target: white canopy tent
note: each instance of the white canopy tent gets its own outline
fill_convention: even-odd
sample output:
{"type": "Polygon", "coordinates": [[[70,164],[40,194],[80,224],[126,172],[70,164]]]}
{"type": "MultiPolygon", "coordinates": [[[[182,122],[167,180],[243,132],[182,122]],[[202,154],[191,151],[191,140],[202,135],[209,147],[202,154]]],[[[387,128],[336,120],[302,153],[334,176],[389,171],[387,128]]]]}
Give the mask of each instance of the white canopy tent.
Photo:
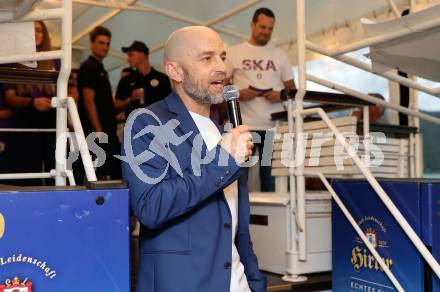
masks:
{"type": "MultiPolygon", "coordinates": [[[[171,32],[177,28],[188,25],[204,25],[211,26],[221,34],[228,46],[249,38],[249,25],[254,9],[265,5],[274,11],[277,19],[272,41],[287,50],[293,64],[297,64],[296,35],[296,6],[293,0],[249,0],[207,1],[189,0],[185,1],[167,0],[162,1],[152,0],[73,0],[73,13],[72,42],[74,50],[74,68],[88,55],[88,32],[97,25],[103,25],[109,28],[113,34],[111,55],[104,61],[114,87],[117,83],[120,71],[125,64],[125,56],[120,49],[135,40],[144,41],[150,48],[152,65],[160,69],[162,65],[162,53],[163,43],[171,32]]],[[[364,17],[379,22],[395,19],[411,2],[415,11],[440,3],[438,0],[421,0],[417,1],[395,0],[374,0],[370,1],[350,0],[309,0],[305,2],[307,40],[314,42],[309,48],[316,52],[331,55],[339,55],[338,48],[346,44],[355,42],[368,37],[359,21],[364,17]]],[[[33,5],[36,9],[57,8],[61,4],[59,0],[5,0],[0,5],[0,19],[17,18],[33,5]]],[[[55,21],[48,21],[54,47],[60,47],[60,25],[55,21]]],[[[438,92],[419,85],[418,89],[434,96],[438,92]]],[[[315,58],[322,55],[307,51],[307,59],[315,58]]],[[[357,64],[364,67],[364,64],[357,64]]]]}
{"type": "MultiPolygon", "coordinates": [[[[162,65],[162,49],[164,41],[173,30],[186,25],[206,25],[211,26],[219,32],[228,45],[232,45],[249,37],[250,30],[249,26],[253,11],[258,7],[265,6],[273,10],[277,18],[276,25],[272,40],[288,51],[293,64],[297,63],[296,53],[296,31],[295,18],[296,12],[295,1],[289,0],[244,0],[210,1],[188,0],[184,1],[168,0],[159,1],[155,0],[108,0],[104,1],[82,0],[73,0],[73,47],[81,53],[75,53],[74,58],[81,61],[88,53],[88,32],[97,25],[103,25],[109,28],[113,34],[110,57],[104,60],[114,85],[119,78],[119,72],[125,61],[125,56],[120,50],[122,46],[127,46],[134,40],[141,40],[149,46],[151,53],[151,63],[159,69],[162,65]]],[[[396,6],[390,6],[389,1],[381,0],[364,1],[358,0],[307,0],[306,5],[306,32],[308,40],[313,40],[331,49],[347,43],[361,39],[365,36],[359,21],[361,17],[384,19],[390,19],[394,17],[392,7],[401,10],[408,7],[408,1],[402,0],[395,1],[396,6]]],[[[54,46],[59,45],[59,26],[55,23],[49,24],[54,46]]],[[[36,8],[51,8],[59,6],[59,0],[43,0],[36,4],[36,8]]],[[[418,7],[433,5],[436,1],[420,0],[418,7]]],[[[312,58],[317,56],[309,53],[307,57],[312,58]]],[[[9,1],[16,4],[19,0],[9,1]]]]}
{"type": "MultiPolygon", "coordinates": [[[[434,17],[424,22],[398,28],[394,31],[366,38],[359,22],[360,17],[371,17],[380,20],[387,20],[400,17],[400,10],[410,7],[412,12],[437,3],[437,1],[417,1],[373,0],[369,1],[333,0],[324,1],[320,0],[277,0],[269,1],[251,0],[238,2],[230,0],[221,2],[192,0],[188,1],[118,0],[101,1],[73,0],[74,5],[73,26],[73,39],[74,47],[81,51],[87,51],[88,42],[87,33],[97,25],[105,25],[113,32],[112,53],[106,64],[108,69],[112,72],[112,80],[116,81],[125,56],[119,52],[121,46],[126,46],[134,40],[145,41],[151,48],[153,64],[160,67],[162,57],[161,50],[164,41],[171,31],[186,25],[205,25],[214,27],[229,45],[248,38],[251,15],[257,6],[266,6],[273,9],[277,17],[277,26],[272,40],[288,50],[294,64],[298,58],[299,78],[295,107],[289,102],[288,113],[289,133],[303,133],[302,115],[319,114],[332,131],[382,200],[402,227],[436,274],[440,277],[440,267],[381,187],[368,169],[353,151],[322,109],[303,110],[302,103],[306,88],[306,79],[374,103],[440,124],[440,120],[413,110],[390,104],[365,94],[307,74],[305,67],[305,59],[315,57],[314,53],[306,55],[306,48],[314,52],[330,56],[367,71],[374,71],[371,65],[360,62],[343,54],[365,47],[376,45],[422,31],[440,27],[440,21],[434,17]]],[[[307,173],[303,166],[295,167],[291,166],[289,175],[290,181],[290,200],[294,206],[291,219],[298,227],[297,232],[290,237],[292,246],[288,249],[289,257],[296,253],[300,261],[307,261],[307,252],[305,218],[305,193],[304,176],[318,175],[325,184],[341,209],[345,209],[323,175],[319,173],[307,173]]],[[[19,17],[20,7],[27,7],[35,1],[17,0],[2,2],[0,8],[5,10],[0,15],[3,19],[19,17]]],[[[401,78],[391,71],[376,73],[393,80],[433,95],[438,95],[439,89],[422,86],[410,79],[401,78]]],[[[399,292],[403,290],[350,216],[346,215],[352,222],[358,233],[388,275],[399,292]]],[[[51,8],[58,7],[59,1],[48,1],[36,3],[39,8],[51,8]]],[[[303,156],[305,147],[299,138],[297,144],[297,155],[303,156]]],[[[297,275],[289,266],[287,273],[292,281],[297,275]]],[[[51,29],[56,44],[56,22],[51,29]]],[[[363,124],[368,124],[367,117],[363,124]]],[[[66,129],[65,125],[59,129],[66,129]]]]}
{"type": "MultiPolygon", "coordinates": [[[[436,81],[440,81],[440,73],[438,69],[440,66],[440,58],[438,55],[438,49],[440,41],[440,34],[438,28],[434,28],[421,31],[417,34],[398,40],[394,40],[371,47],[370,52],[371,57],[374,61],[373,65],[378,72],[382,72],[397,68],[403,71],[417,76],[436,81]]],[[[368,36],[379,35],[391,31],[413,26],[420,22],[425,21],[435,20],[440,13],[440,5],[433,7],[394,21],[390,21],[383,23],[367,23],[363,25],[368,36]]]]}
{"type": "MultiPolygon", "coordinates": [[[[275,13],[277,19],[272,41],[288,51],[292,64],[297,64],[296,33],[296,2],[291,0],[203,1],[191,0],[185,1],[167,0],[163,1],[151,0],[105,0],[101,1],[87,0],[73,0],[73,68],[78,67],[80,62],[89,54],[88,32],[97,25],[103,25],[109,28],[113,34],[110,56],[105,59],[105,65],[110,74],[111,83],[115,87],[120,77],[120,71],[125,65],[125,55],[121,51],[121,47],[129,45],[134,39],[143,41],[151,48],[150,62],[160,70],[162,66],[162,51],[163,43],[171,32],[177,28],[188,25],[208,25],[219,31],[228,46],[249,38],[249,26],[253,11],[260,6],[270,7],[275,13]]],[[[349,0],[309,0],[305,2],[307,40],[319,46],[312,46],[313,51],[309,50],[306,54],[307,59],[320,58],[320,53],[334,55],[338,48],[350,43],[354,43],[367,37],[359,19],[363,17],[379,22],[395,19],[397,14],[409,7],[410,2],[405,0],[377,0],[371,1],[349,0]]],[[[440,3],[438,0],[412,1],[415,12],[440,3]]],[[[54,46],[59,46],[59,25],[55,22],[48,21],[54,46]]],[[[36,3],[36,9],[59,7],[59,0],[42,0],[36,3]]],[[[416,84],[416,88],[429,95],[438,93],[432,88],[416,84]]],[[[36,2],[32,0],[9,0],[9,6],[19,3],[36,2]]],[[[357,62],[364,68],[370,65],[357,62]]],[[[390,72],[383,72],[388,79],[390,72]]]]}

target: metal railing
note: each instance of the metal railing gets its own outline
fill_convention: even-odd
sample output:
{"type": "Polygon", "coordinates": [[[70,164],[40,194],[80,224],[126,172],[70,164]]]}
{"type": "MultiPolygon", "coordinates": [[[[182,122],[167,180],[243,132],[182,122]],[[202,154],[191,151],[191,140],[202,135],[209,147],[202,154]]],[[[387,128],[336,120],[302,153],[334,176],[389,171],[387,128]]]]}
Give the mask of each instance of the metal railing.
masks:
{"type": "MultiPolygon", "coordinates": [[[[56,108],[56,131],[55,170],[45,173],[9,174],[1,174],[0,179],[12,179],[45,178],[54,177],[56,186],[61,186],[66,185],[66,178],[69,179],[69,183],[74,185],[75,183],[72,172],[67,169],[67,121],[68,109],[76,133],[79,140],[80,152],[83,160],[87,178],[90,181],[97,181],[90,154],[88,150],[84,135],[76,107],[75,102],[71,97],[67,97],[68,87],[68,80],[71,72],[72,52],[72,0],[61,0],[61,8],[31,11],[23,16],[24,12],[20,10],[19,18],[9,17],[0,18],[0,23],[9,22],[22,22],[38,20],[57,19],[61,19],[61,47],[59,50],[44,52],[37,52],[30,54],[24,54],[0,56],[0,64],[57,59],[61,59],[61,66],[57,82],[57,96],[52,98],[52,106],[56,108]]],[[[21,7],[28,7],[29,10],[33,1],[26,0],[21,7]]],[[[27,129],[27,131],[47,131],[49,130],[27,129]]]]}
{"type": "MultiPolygon", "coordinates": [[[[421,29],[440,27],[440,22],[438,18],[416,25],[412,28],[407,28],[385,35],[374,37],[331,50],[321,48],[317,45],[307,41],[305,33],[306,24],[305,19],[305,0],[296,0],[296,20],[298,59],[298,90],[295,97],[295,108],[292,100],[288,100],[288,127],[290,133],[295,133],[295,137],[299,137],[303,130],[303,115],[318,114],[331,130],[370,184],[390,212],[397,221],[411,241],[438,277],[440,278],[440,266],[377,181],[366,165],[362,162],[353,149],[346,141],[322,109],[303,109],[303,100],[306,90],[306,79],[330,88],[335,89],[373,103],[419,118],[435,123],[440,125],[440,119],[399,106],[387,102],[316,77],[306,74],[306,48],[326,55],[369,72],[373,73],[371,67],[346,56],[339,56],[345,53],[415,33],[421,29]],[[295,119],[295,130],[293,123],[295,119]]],[[[364,234],[322,173],[304,172],[304,165],[298,166],[289,165],[291,223],[296,225],[297,234],[290,232],[290,242],[298,240],[298,252],[300,261],[306,261],[307,257],[305,197],[304,175],[312,175],[319,177],[369,250],[373,255],[398,291],[405,291],[396,278],[384,263],[380,256],[364,234]]],[[[427,88],[406,78],[401,78],[389,73],[379,75],[404,85],[435,95],[439,94],[440,90],[427,88]]],[[[297,138],[295,142],[295,149],[291,152],[304,156],[304,139],[297,138]]],[[[294,275],[293,261],[288,261],[287,274],[284,279],[296,280],[298,275],[294,275]]],[[[289,244],[287,254],[295,253],[290,249],[293,244],[289,244]]],[[[410,1],[412,11],[415,1],[410,1]]],[[[393,6],[394,2],[390,0],[389,4],[393,6]]],[[[392,10],[397,14],[397,7],[392,10]]]]}

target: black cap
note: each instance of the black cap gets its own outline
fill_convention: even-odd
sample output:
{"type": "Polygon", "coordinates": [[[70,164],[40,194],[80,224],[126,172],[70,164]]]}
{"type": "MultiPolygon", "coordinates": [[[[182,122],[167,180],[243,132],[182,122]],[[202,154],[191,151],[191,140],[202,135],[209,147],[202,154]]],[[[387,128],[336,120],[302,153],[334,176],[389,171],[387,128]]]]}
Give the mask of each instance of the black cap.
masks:
{"type": "Polygon", "coordinates": [[[127,53],[131,51],[135,51],[142,52],[146,55],[150,54],[149,53],[149,49],[146,45],[146,44],[140,41],[135,41],[128,47],[122,47],[122,52],[127,53]]]}

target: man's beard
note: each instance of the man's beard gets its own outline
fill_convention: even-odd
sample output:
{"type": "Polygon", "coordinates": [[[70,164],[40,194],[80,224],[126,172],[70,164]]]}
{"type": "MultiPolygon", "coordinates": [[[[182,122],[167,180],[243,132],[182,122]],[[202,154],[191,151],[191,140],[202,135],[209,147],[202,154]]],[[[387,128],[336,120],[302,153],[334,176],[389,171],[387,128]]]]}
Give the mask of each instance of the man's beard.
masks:
{"type": "Polygon", "coordinates": [[[186,94],[199,103],[206,104],[218,104],[224,101],[223,93],[216,95],[211,95],[208,88],[203,88],[199,81],[194,79],[187,70],[183,68],[184,73],[183,84],[183,88],[186,94]]]}

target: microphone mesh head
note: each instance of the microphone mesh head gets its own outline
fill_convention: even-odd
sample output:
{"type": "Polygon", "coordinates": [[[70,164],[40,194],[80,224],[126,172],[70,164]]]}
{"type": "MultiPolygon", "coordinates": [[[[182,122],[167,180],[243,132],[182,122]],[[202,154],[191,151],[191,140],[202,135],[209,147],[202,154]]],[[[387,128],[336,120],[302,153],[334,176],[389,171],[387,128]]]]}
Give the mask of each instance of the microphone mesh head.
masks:
{"type": "Polygon", "coordinates": [[[224,94],[224,99],[227,101],[238,99],[240,94],[239,90],[236,86],[232,85],[228,85],[224,87],[223,96],[224,94]]]}

